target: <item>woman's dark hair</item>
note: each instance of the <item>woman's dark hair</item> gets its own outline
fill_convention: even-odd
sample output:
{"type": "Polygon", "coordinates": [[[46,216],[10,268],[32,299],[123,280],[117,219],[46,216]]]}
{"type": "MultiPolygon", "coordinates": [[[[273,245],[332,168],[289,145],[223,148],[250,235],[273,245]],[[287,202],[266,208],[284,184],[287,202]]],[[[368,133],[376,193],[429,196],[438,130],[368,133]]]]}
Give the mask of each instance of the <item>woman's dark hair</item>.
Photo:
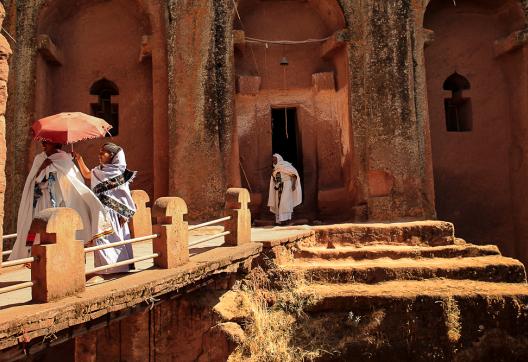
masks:
{"type": "Polygon", "coordinates": [[[42,140],[41,143],[43,144],[50,143],[48,144],[53,144],[56,149],[62,149],[63,144],[59,143],[49,142],[51,141],[42,140]]]}
{"type": "Polygon", "coordinates": [[[113,155],[111,156],[114,157],[118,152],[122,150],[122,148],[114,143],[108,142],[109,143],[105,143],[102,148],[109,153],[113,155]]]}

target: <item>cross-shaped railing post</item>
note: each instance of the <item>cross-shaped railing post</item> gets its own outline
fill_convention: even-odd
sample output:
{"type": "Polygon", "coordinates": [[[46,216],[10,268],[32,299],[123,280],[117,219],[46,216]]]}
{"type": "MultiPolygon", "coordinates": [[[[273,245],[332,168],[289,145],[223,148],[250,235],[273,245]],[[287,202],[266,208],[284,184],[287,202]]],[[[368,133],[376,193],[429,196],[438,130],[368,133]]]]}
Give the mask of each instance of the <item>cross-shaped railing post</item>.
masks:
{"type": "Polygon", "coordinates": [[[76,231],[83,229],[83,223],[80,216],[75,210],[68,208],[50,208],[42,211],[35,216],[29,232],[40,234],[40,244],[32,246],[32,255],[35,259],[31,266],[31,277],[33,282],[32,291],[32,300],[36,302],[47,302],[85,291],[85,271],[84,248],[83,242],[76,239],[76,231]]]}
{"type": "Polygon", "coordinates": [[[251,213],[248,207],[250,200],[250,195],[247,189],[241,188],[229,188],[226,193],[226,198],[224,214],[226,216],[231,216],[230,220],[224,222],[225,231],[229,231],[231,233],[225,236],[225,245],[235,246],[247,243],[251,241],[251,213]]]}
{"type": "Polygon", "coordinates": [[[130,222],[130,229],[132,238],[136,238],[151,235],[153,234],[152,218],[151,213],[151,209],[145,205],[151,200],[145,191],[141,190],[132,190],[131,192],[132,198],[136,206],[136,212],[130,222]]]}
{"type": "Polygon", "coordinates": [[[186,264],[189,260],[189,252],[188,223],[183,219],[188,212],[186,203],[183,199],[176,197],[161,197],[154,204],[152,212],[153,216],[156,220],[156,224],[153,231],[160,236],[153,240],[153,252],[159,255],[154,261],[155,265],[161,268],[168,269],[174,268],[186,264]]]}

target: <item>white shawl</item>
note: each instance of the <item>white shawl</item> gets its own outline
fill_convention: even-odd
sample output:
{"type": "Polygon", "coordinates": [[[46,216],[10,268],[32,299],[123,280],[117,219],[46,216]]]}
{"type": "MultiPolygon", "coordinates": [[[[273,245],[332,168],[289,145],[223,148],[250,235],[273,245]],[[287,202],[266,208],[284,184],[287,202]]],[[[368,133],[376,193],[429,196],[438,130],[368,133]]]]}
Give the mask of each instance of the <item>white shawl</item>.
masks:
{"type": "Polygon", "coordinates": [[[43,151],[35,157],[32,167],[26,180],[18,212],[17,227],[17,238],[12,252],[9,258],[11,260],[27,257],[26,239],[33,219],[33,204],[35,180],[48,176],[50,172],[56,172],[59,186],[64,200],[65,206],[77,210],[83,222],[84,229],[77,232],[77,239],[87,242],[101,235],[112,233],[113,231],[103,206],[91,191],[84,183],[82,176],[72,160],[72,156],[62,150],[48,157],[43,151]],[[47,157],[53,162],[37,175],[37,171],[47,157]]]}
{"type": "Polygon", "coordinates": [[[114,206],[118,206],[117,209],[106,205],[112,210],[116,212],[125,219],[129,219],[136,210],[136,207],[131,195],[129,184],[134,178],[137,172],[132,172],[128,170],[124,151],[120,150],[114,157],[111,164],[104,164],[92,169],[91,182],[91,188],[99,197],[101,193],[112,200],[109,201],[114,202],[114,206]],[[118,185],[107,189],[102,192],[97,192],[97,186],[101,184],[107,184],[112,182],[112,180],[119,180],[118,185]]]}
{"type": "Polygon", "coordinates": [[[272,155],[277,158],[277,162],[274,167],[270,180],[269,197],[268,202],[268,206],[273,207],[279,204],[278,200],[275,200],[276,194],[274,191],[275,184],[274,183],[274,178],[276,174],[280,172],[281,175],[296,176],[296,186],[295,191],[289,190],[283,190],[283,192],[292,191],[292,209],[302,203],[302,194],[300,178],[298,172],[293,165],[289,162],[285,161],[281,155],[277,154],[272,155]]]}

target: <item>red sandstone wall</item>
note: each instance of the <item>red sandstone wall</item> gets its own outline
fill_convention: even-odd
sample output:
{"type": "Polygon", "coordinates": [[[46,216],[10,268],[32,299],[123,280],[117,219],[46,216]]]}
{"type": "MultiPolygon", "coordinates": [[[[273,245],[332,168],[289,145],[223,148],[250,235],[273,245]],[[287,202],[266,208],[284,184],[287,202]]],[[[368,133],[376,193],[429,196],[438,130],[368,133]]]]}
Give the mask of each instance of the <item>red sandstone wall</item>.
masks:
{"type": "MultiPolygon", "coordinates": [[[[247,176],[254,193],[254,200],[261,203],[262,216],[270,216],[266,208],[271,170],[271,107],[296,107],[302,147],[303,163],[304,202],[296,211],[296,215],[312,219],[322,217],[327,220],[333,218],[344,220],[350,217],[351,195],[345,187],[348,183],[352,149],[349,134],[347,53],[345,46],[327,59],[323,59],[321,53],[321,43],[291,45],[258,44],[246,44],[235,54],[236,76],[260,76],[261,85],[256,94],[248,95],[243,89],[247,80],[241,79],[239,83],[239,93],[236,98],[236,108],[240,153],[247,176]],[[325,75],[332,80],[332,88],[319,90],[321,80],[313,80],[313,73],[329,72],[325,75]],[[283,56],[290,62],[286,67],[279,64],[283,56]]],[[[324,38],[345,27],[344,20],[340,7],[336,2],[330,1],[300,3],[295,1],[265,2],[247,0],[240,2],[239,9],[240,19],[236,19],[235,28],[244,31],[246,37],[270,40],[300,40],[324,38]]]]}
{"type": "MultiPolygon", "coordinates": [[[[9,70],[8,59],[11,54],[11,49],[9,44],[4,36],[0,34],[0,235],[4,234],[3,222],[4,210],[3,206],[6,187],[5,166],[6,162],[6,129],[5,118],[7,98],[7,83],[9,70]]],[[[5,11],[3,5],[0,3],[0,26],[1,28],[5,15],[5,11]]],[[[0,246],[0,253],[3,249],[3,242],[0,246]]]]}
{"type": "MultiPolygon", "coordinates": [[[[329,18],[327,13],[319,13],[311,2],[285,1],[275,1],[242,0],[239,6],[239,11],[242,21],[235,19],[235,28],[244,30],[247,36],[260,39],[273,40],[295,40],[318,39],[324,38],[345,27],[342,15],[336,19],[329,18]]],[[[244,56],[236,61],[236,75],[258,75],[262,77],[262,89],[284,89],[283,68],[280,64],[282,57],[287,57],[289,63],[286,76],[286,88],[290,89],[311,87],[313,73],[333,70],[332,60],[322,60],[319,43],[298,45],[271,45],[267,48],[263,45],[252,44],[245,52],[244,56]]],[[[335,11],[340,9],[335,0],[320,1],[335,11]]]]}
{"type": "MultiPolygon", "coordinates": [[[[119,95],[111,102],[119,104],[119,134],[111,140],[125,148],[129,168],[140,171],[133,187],[144,189],[151,195],[153,194],[153,110],[152,87],[152,65],[150,60],[139,61],[139,54],[142,36],[150,33],[147,19],[140,12],[136,5],[128,1],[123,0],[110,2],[98,2],[77,8],[74,14],[64,17],[64,13],[70,10],[68,6],[55,8],[60,14],[44,11],[41,15],[39,34],[49,34],[64,56],[64,64],[57,66],[49,65],[39,56],[37,61],[36,104],[36,118],[64,111],[80,111],[91,114],[90,103],[97,103],[97,97],[89,94],[89,90],[93,83],[104,77],[114,82],[119,87],[119,95]]],[[[110,138],[79,143],[74,148],[84,155],[88,165],[96,165],[98,152],[101,144],[110,141],[110,138]]]]}
{"type": "Polygon", "coordinates": [[[233,63],[233,47],[230,24],[232,23],[232,1],[189,1],[169,2],[170,18],[168,44],[169,82],[169,150],[170,154],[169,167],[170,172],[169,183],[169,194],[184,198],[189,206],[189,219],[206,219],[218,214],[223,206],[227,187],[240,184],[237,143],[235,133],[233,106],[234,80],[232,67],[233,63]]]}
{"type": "MultiPolygon", "coordinates": [[[[494,57],[493,42],[521,26],[519,12],[505,17],[495,16],[506,9],[487,8],[462,2],[456,7],[442,1],[432,1],[426,14],[424,26],[435,32],[435,42],[426,49],[427,78],[437,210],[439,219],[454,222],[460,236],[472,242],[485,243],[499,243],[506,255],[513,255],[515,240],[510,179],[509,156],[512,139],[512,115],[509,99],[516,91],[508,87],[500,61],[494,57]],[[473,131],[465,133],[446,132],[444,98],[451,97],[450,93],[442,90],[443,81],[456,70],[471,82],[471,89],[466,96],[472,98],[473,118],[473,131]]],[[[509,72],[518,73],[523,70],[511,68],[509,72]]]]}
{"type": "Polygon", "coordinates": [[[16,44],[10,66],[10,80],[8,85],[10,96],[7,103],[6,122],[9,126],[6,130],[7,140],[7,154],[6,169],[7,189],[4,207],[5,211],[4,224],[9,233],[16,232],[16,218],[18,206],[25,180],[33,159],[28,151],[30,147],[29,127],[31,121],[34,117],[35,57],[36,20],[38,8],[32,1],[21,4],[10,2],[9,10],[10,14],[9,20],[15,22],[9,24],[10,34],[16,34],[16,44]]]}
{"type": "Polygon", "coordinates": [[[423,96],[422,83],[416,75],[419,70],[418,51],[419,44],[415,35],[415,20],[418,9],[415,2],[405,0],[393,1],[374,0],[366,2],[342,2],[350,30],[349,64],[351,121],[355,156],[353,173],[360,207],[355,208],[356,214],[368,216],[369,220],[395,220],[405,218],[431,218],[434,214],[434,206],[431,200],[431,185],[427,183],[429,156],[426,151],[425,133],[420,100],[423,96]]]}
{"type": "MultiPolygon", "coordinates": [[[[417,46],[414,31],[415,3],[408,0],[355,2],[343,0],[311,1],[257,2],[274,9],[269,17],[256,17],[256,23],[264,22],[258,31],[265,29],[272,35],[305,36],[327,35],[347,24],[350,37],[345,47],[327,60],[321,60],[312,47],[287,51],[290,62],[287,84],[290,90],[310,89],[312,72],[335,71],[337,94],[318,111],[325,119],[331,113],[333,118],[328,137],[340,139],[340,145],[330,147],[331,163],[323,166],[331,170],[324,182],[343,185],[337,188],[321,189],[310,196],[319,203],[350,206],[355,217],[383,220],[405,217],[423,218],[433,216],[430,185],[426,185],[428,157],[423,141],[425,130],[419,115],[420,85],[414,75],[420,63],[415,60],[417,46]],[[285,29],[269,27],[266,23],[285,15],[289,17],[277,25],[285,29]],[[343,203],[342,191],[354,201],[343,203]]],[[[153,52],[152,69],[137,77],[141,84],[151,72],[154,88],[136,87],[152,99],[152,114],[134,114],[127,118],[147,119],[156,129],[143,131],[138,121],[137,133],[155,144],[137,158],[129,153],[129,159],[146,159],[140,166],[154,173],[155,190],[168,189],[168,193],[184,197],[190,205],[190,219],[209,218],[221,208],[226,187],[240,184],[234,99],[235,73],[232,32],[235,14],[232,0],[210,1],[191,1],[145,2],[137,0],[123,5],[142,4],[149,9],[152,33],[167,31],[167,55],[168,71],[164,74],[162,51],[153,52]]],[[[9,129],[10,155],[10,220],[13,221],[30,157],[28,153],[28,128],[37,113],[65,106],[63,100],[55,104],[45,83],[35,86],[34,80],[45,76],[57,82],[74,83],[53,73],[36,75],[36,60],[39,56],[36,50],[37,20],[43,0],[28,0],[17,4],[17,53],[15,58],[9,118],[13,127],[9,129]]],[[[282,51],[269,50],[260,61],[270,66],[259,65],[260,71],[269,70],[270,79],[264,79],[263,90],[276,90],[281,86],[280,67],[271,58],[283,57],[282,51]]],[[[46,3],[52,11],[58,3],[71,10],[56,12],[63,21],[51,21],[56,25],[72,23],[81,6],[92,2],[55,0],[46,3]]],[[[251,53],[246,52],[236,69],[253,74],[251,53]]],[[[139,36],[147,18],[140,14],[128,23],[139,36]]],[[[240,13],[254,14],[256,1],[240,1],[240,13]]],[[[308,119],[318,112],[313,107],[301,107],[300,116],[308,119]]],[[[86,99],[77,99],[77,89],[67,89],[76,95],[66,94],[63,99],[86,104],[86,99]]],[[[96,2],[94,7],[111,7],[112,2],[96,2]]],[[[153,43],[158,50],[164,42],[161,35],[153,43]]],[[[311,164],[325,159],[316,153],[311,164]]],[[[83,35],[74,31],[76,26],[71,26],[71,37],[83,35]]],[[[308,144],[319,145],[312,135],[308,144]]],[[[315,179],[313,187],[317,189],[321,180],[315,179]]],[[[303,99],[304,105],[316,101],[303,99]]],[[[112,42],[120,43],[121,39],[112,38],[112,42]]],[[[98,42],[88,46],[101,47],[98,42]]],[[[130,40],[127,34],[124,44],[130,40]]]]}
{"type": "Polygon", "coordinates": [[[509,149],[510,182],[513,212],[513,222],[515,227],[516,237],[516,241],[513,255],[523,261],[526,265],[528,262],[528,245],[526,241],[528,240],[528,194],[526,191],[526,181],[528,178],[528,165],[525,161],[525,150],[528,143],[527,134],[525,131],[528,127],[528,87],[528,72],[524,71],[528,55],[528,50],[525,46],[523,49],[503,56],[501,60],[502,66],[507,83],[508,89],[515,90],[509,97],[510,105],[510,111],[512,122],[511,126],[512,130],[512,142],[509,149]],[[523,69],[519,73],[517,69],[523,69]]]}
{"type": "MultiPolygon", "coordinates": [[[[155,192],[155,197],[168,194],[168,101],[166,38],[166,15],[165,2],[136,0],[107,3],[96,2],[86,15],[93,16],[91,20],[79,12],[90,2],[54,0],[50,1],[31,0],[22,2],[10,2],[8,27],[17,38],[17,48],[12,61],[9,86],[11,96],[8,102],[7,116],[9,124],[7,139],[9,157],[7,161],[8,186],[5,223],[11,233],[15,231],[16,215],[23,185],[35,151],[35,144],[30,141],[29,127],[35,118],[64,107],[87,111],[95,97],[86,97],[88,86],[104,72],[119,72],[127,99],[121,97],[121,123],[128,123],[125,133],[115,141],[123,143],[128,150],[131,166],[142,171],[136,186],[155,192]],[[66,38],[74,45],[66,52],[78,65],[66,64],[68,79],[58,74],[61,67],[49,66],[44,60],[37,49],[37,35],[43,33],[59,33],[69,26],[66,38]],[[138,149],[136,137],[139,133],[147,146],[145,150],[138,149]],[[141,64],[139,61],[140,49],[150,52],[141,64]],[[97,11],[95,7],[109,13],[94,21],[97,11]],[[149,40],[145,47],[141,37],[149,33],[149,40]],[[98,24],[89,28],[83,28],[86,21],[98,24]],[[111,21],[112,25],[101,26],[97,21],[111,21]],[[126,65],[120,69],[121,58],[126,58],[126,65]],[[66,86],[55,87],[54,82],[63,82],[66,86]],[[75,74],[75,67],[82,68],[80,74],[75,74]],[[87,61],[92,61],[93,67],[86,67],[87,61]],[[57,96],[61,98],[57,103],[52,99],[57,96]],[[92,34],[96,36],[91,38],[86,34],[92,34]],[[119,23],[114,20],[123,18],[119,23]],[[116,12],[116,8],[125,10],[116,12]]],[[[91,146],[81,146],[80,150],[90,153],[89,158],[95,162],[94,151],[99,148],[95,141],[91,146]]]]}
{"type": "MultiPolygon", "coordinates": [[[[227,348],[225,339],[212,336],[208,333],[215,324],[219,322],[212,308],[218,301],[219,294],[211,290],[206,290],[196,293],[173,300],[162,302],[152,309],[141,312],[103,328],[78,337],[67,343],[74,344],[75,354],[73,359],[71,354],[64,354],[74,361],[79,362],[134,361],[222,361],[226,359],[230,352],[227,348]]],[[[56,355],[51,352],[46,351],[45,356],[56,355]]]]}

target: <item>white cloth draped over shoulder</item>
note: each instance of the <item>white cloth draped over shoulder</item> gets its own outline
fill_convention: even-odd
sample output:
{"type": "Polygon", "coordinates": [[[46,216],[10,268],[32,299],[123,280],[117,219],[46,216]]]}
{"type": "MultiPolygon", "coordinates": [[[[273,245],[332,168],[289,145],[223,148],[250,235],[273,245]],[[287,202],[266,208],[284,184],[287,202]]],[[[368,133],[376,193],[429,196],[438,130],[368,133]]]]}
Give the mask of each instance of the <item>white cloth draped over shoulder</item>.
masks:
{"type": "MultiPolygon", "coordinates": [[[[77,232],[76,239],[88,242],[99,236],[113,232],[112,227],[106,214],[103,205],[85,184],[79,171],[73,162],[71,155],[62,150],[48,157],[43,151],[35,157],[32,167],[26,180],[18,212],[17,227],[17,238],[9,260],[13,260],[28,257],[31,249],[26,245],[29,230],[34,216],[40,211],[51,206],[62,206],[72,208],[78,212],[82,220],[84,229],[77,232]],[[51,205],[49,195],[43,194],[33,207],[36,183],[43,185],[41,189],[47,190],[46,184],[52,174],[57,177],[52,188],[57,193],[58,205],[51,205]],[[47,157],[53,162],[38,174],[38,170],[47,157]]],[[[36,238],[34,244],[38,243],[40,238],[36,238]]]]}
{"type": "Polygon", "coordinates": [[[274,167],[270,180],[268,206],[270,207],[270,211],[276,215],[276,222],[283,222],[291,219],[294,208],[302,203],[302,194],[300,178],[298,172],[292,164],[286,161],[278,154],[273,155],[278,160],[274,167]],[[280,173],[282,185],[282,190],[278,189],[275,180],[278,173],[280,173]],[[295,183],[295,190],[292,190],[292,186],[293,176],[296,176],[295,183]]]}
{"type": "MultiPolygon", "coordinates": [[[[136,213],[136,208],[130,192],[129,185],[137,173],[127,170],[126,158],[122,149],[114,157],[111,164],[101,165],[91,170],[91,188],[105,207],[107,211],[115,233],[96,240],[96,245],[102,245],[109,244],[130,239],[130,233],[128,224],[128,220],[136,213]]],[[[107,265],[131,259],[133,258],[133,250],[131,244],[110,248],[94,252],[94,259],[96,267],[107,265]]],[[[130,265],[110,268],[100,274],[125,272],[130,270],[130,265]]]]}

